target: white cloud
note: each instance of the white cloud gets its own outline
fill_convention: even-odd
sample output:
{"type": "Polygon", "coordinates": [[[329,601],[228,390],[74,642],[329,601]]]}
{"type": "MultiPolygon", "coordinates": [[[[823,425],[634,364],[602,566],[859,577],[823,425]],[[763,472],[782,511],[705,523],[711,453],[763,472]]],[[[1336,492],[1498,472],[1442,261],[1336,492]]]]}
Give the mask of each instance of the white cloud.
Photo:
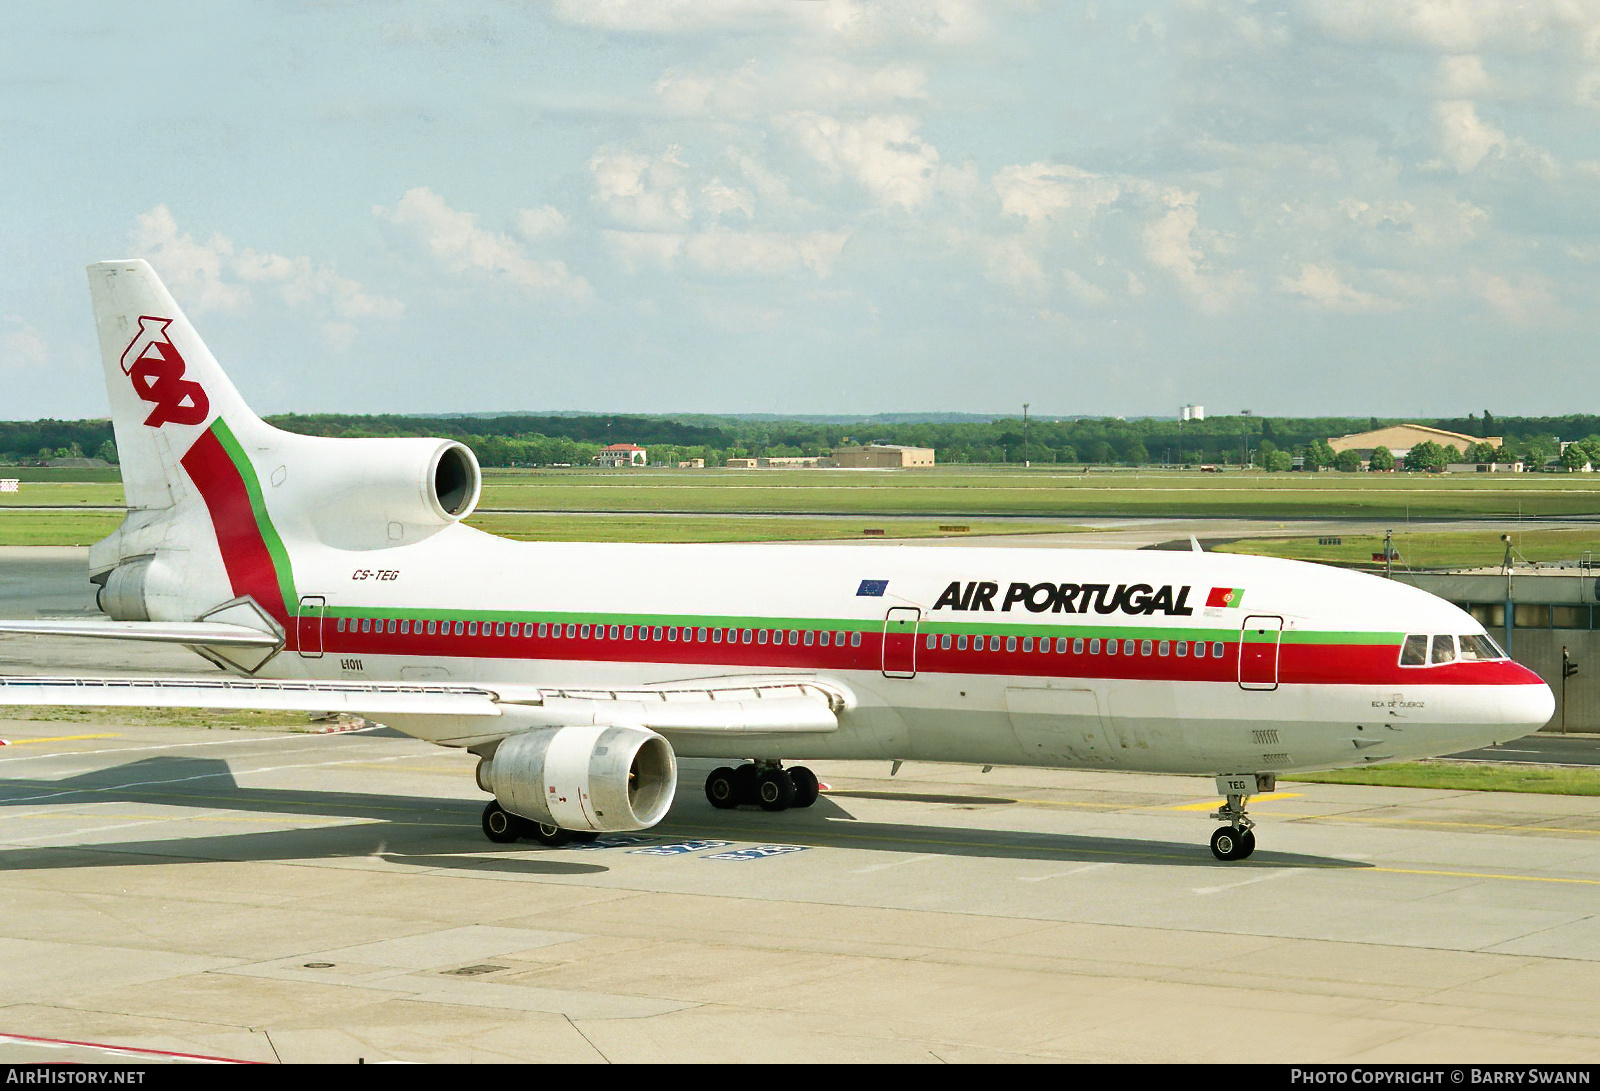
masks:
{"type": "Polygon", "coordinates": [[[1579,44],[1600,28],[1600,6],[1589,0],[1384,0],[1380,2],[1352,3],[1347,0],[1310,0],[1305,9],[1312,21],[1330,35],[1348,42],[1405,46],[1453,54],[1492,52],[1520,53],[1545,49],[1566,39],[1579,44]]]}
{"type": "Polygon", "coordinates": [[[530,241],[564,233],[568,227],[568,221],[565,215],[552,206],[547,205],[536,209],[522,209],[517,212],[515,226],[519,235],[530,241]]]}
{"type": "Polygon", "coordinates": [[[164,204],[138,216],[132,242],[137,253],[150,261],[174,295],[184,298],[186,307],[196,312],[242,310],[250,301],[250,293],[245,287],[225,280],[225,269],[232,263],[234,248],[232,241],[216,232],[204,243],[180,231],[170,210],[164,204]]]}
{"type": "Polygon", "coordinates": [[[1466,173],[1476,169],[1486,156],[1495,151],[1504,154],[1507,140],[1505,132],[1479,119],[1473,102],[1465,100],[1449,100],[1436,103],[1433,112],[1438,141],[1447,160],[1460,173],[1466,173]]]}
{"type": "MultiPolygon", "coordinates": [[[[204,243],[179,229],[172,212],[163,204],[138,217],[132,245],[152,264],[172,292],[193,311],[239,311],[252,304],[251,284],[272,285],[289,306],[328,313],[341,320],[399,317],[405,307],[399,301],[366,292],[358,282],[339,275],[330,264],[316,264],[307,256],[290,257],[248,248],[238,249],[232,240],[216,232],[204,243]]],[[[347,344],[353,335],[353,326],[350,333],[341,332],[334,342],[347,344]]]]}
{"type": "Polygon", "coordinates": [[[532,295],[558,295],[582,301],[590,295],[588,281],[569,272],[563,261],[531,259],[513,239],[476,227],[476,215],[453,209],[427,186],[407,190],[393,209],[375,206],[374,214],[418,235],[448,271],[459,274],[474,270],[502,277],[532,295]]]}
{"type": "Polygon", "coordinates": [[[637,229],[670,230],[686,224],[692,217],[691,201],[685,185],[687,171],[678,146],[673,145],[658,156],[629,152],[603,151],[592,157],[589,166],[595,182],[595,200],[616,221],[637,229]]]}
{"type": "Polygon", "coordinates": [[[51,363],[52,355],[43,333],[17,315],[6,315],[0,322],[0,370],[11,371],[43,371],[51,363]]]}
{"type": "Polygon", "coordinates": [[[1203,240],[1215,240],[1215,233],[1200,228],[1196,193],[1169,188],[1161,195],[1166,211],[1144,227],[1145,254],[1153,264],[1168,271],[1209,309],[1218,309],[1244,287],[1243,275],[1237,272],[1221,273],[1212,268],[1201,246],[1203,240]]]}
{"type": "Polygon", "coordinates": [[[801,112],[786,116],[782,121],[801,148],[832,175],[848,177],[860,184],[882,205],[898,205],[911,212],[928,203],[936,191],[939,156],[937,149],[917,135],[918,120],[902,115],[881,115],[855,119],[844,119],[812,112],[801,112]]]}
{"type": "Polygon", "coordinates": [[[742,212],[748,220],[755,216],[754,196],[748,191],[734,188],[722,182],[720,178],[715,177],[700,189],[706,209],[715,217],[731,212],[742,212]]]}
{"type": "Polygon", "coordinates": [[[1283,288],[1323,308],[1340,311],[1364,311],[1393,309],[1391,303],[1369,292],[1356,289],[1345,282],[1338,271],[1326,265],[1306,263],[1301,265],[1299,276],[1282,278],[1280,282],[1283,288]]]}
{"type": "Polygon", "coordinates": [[[688,233],[605,231],[603,236],[630,273],[649,268],[669,272],[683,263],[700,272],[723,276],[750,276],[771,277],[808,269],[820,279],[828,277],[849,235],[845,232],[816,232],[797,234],[757,231],[734,231],[720,228],[688,233]]]}
{"type": "Polygon", "coordinates": [[[1023,216],[1031,224],[1047,221],[1068,210],[1080,213],[1080,218],[1091,216],[1099,209],[1116,201],[1122,192],[1122,187],[1114,180],[1067,165],[1034,163],[1006,167],[994,175],[993,184],[1005,214],[1023,216]]]}
{"type": "Polygon", "coordinates": [[[1531,326],[1547,318],[1558,308],[1550,281],[1546,278],[1533,274],[1523,275],[1516,284],[1506,277],[1496,274],[1479,274],[1474,280],[1473,290],[1501,317],[1516,325],[1531,326]]]}
{"type": "Polygon", "coordinates": [[[694,34],[767,33],[791,37],[814,38],[838,44],[863,45],[909,41],[951,42],[971,40],[986,30],[983,5],[976,0],[899,0],[893,4],[875,0],[591,0],[556,0],[552,12],[567,22],[615,32],[650,34],[694,34]]]}
{"type": "Polygon", "coordinates": [[[676,114],[711,114],[720,119],[751,117],[803,109],[830,111],[926,98],[926,73],[919,67],[904,62],[865,67],[836,56],[799,55],[748,62],[735,70],[719,73],[667,71],[657,82],[654,89],[664,107],[676,114]]]}

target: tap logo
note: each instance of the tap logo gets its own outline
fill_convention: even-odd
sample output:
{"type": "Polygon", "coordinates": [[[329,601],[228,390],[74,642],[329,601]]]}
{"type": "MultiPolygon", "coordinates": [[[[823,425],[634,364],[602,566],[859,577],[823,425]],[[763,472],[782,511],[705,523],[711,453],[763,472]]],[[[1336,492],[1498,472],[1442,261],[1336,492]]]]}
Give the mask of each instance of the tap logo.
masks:
{"type": "Polygon", "coordinates": [[[143,315],[139,319],[139,331],[121,356],[121,367],[131,380],[135,393],[143,400],[155,404],[144,424],[158,428],[167,423],[194,425],[204,423],[210,413],[209,399],[200,383],[183,379],[187,364],[165,332],[174,320],[143,315]]]}

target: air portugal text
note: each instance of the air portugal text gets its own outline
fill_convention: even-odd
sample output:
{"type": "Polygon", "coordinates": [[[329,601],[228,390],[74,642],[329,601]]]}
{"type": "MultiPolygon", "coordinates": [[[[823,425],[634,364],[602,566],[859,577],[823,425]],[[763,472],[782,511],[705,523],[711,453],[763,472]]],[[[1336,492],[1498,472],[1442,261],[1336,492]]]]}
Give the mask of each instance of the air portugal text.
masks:
{"type": "MultiPolygon", "coordinates": [[[[1029,583],[1013,582],[1007,588],[998,610],[1009,613],[1019,603],[1031,612],[1080,613],[1151,615],[1159,612],[1169,616],[1191,616],[1194,610],[1186,604],[1192,587],[1185,585],[1175,591],[1172,585],[1123,584],[1029,583]]],[[[994,600],[1000,589],[998,583],[985,581],[952,581],[939,597],[933,609],[995,611],[994,600]]]]}

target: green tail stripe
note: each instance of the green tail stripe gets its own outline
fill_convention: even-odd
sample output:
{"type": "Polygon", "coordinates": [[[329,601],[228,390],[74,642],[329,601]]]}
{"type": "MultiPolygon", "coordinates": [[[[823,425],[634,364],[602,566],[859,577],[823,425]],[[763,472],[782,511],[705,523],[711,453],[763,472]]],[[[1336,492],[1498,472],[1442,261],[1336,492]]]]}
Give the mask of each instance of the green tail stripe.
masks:
{"type": "Polygon", "coordinates": [[[286,608],[292,617],[297,613],[299,596],[296,591],[289,554],[268,513],[259,481],[251,461],[221,416],[214,421],[212,430],[235,466],[245,486],[259,530],[273,562],[274,570],[286,608]]]}

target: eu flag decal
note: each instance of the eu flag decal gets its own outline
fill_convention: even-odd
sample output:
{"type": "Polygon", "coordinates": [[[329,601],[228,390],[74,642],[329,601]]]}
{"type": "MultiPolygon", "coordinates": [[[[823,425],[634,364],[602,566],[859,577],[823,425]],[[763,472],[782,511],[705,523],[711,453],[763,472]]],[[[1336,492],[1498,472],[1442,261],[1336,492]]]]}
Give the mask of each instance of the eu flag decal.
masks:
{"type": "Polygon", "coordinates": [[[885,593],[889,580],[862,580],[856,593],[857,597],[882,597],[885,593]]]}

